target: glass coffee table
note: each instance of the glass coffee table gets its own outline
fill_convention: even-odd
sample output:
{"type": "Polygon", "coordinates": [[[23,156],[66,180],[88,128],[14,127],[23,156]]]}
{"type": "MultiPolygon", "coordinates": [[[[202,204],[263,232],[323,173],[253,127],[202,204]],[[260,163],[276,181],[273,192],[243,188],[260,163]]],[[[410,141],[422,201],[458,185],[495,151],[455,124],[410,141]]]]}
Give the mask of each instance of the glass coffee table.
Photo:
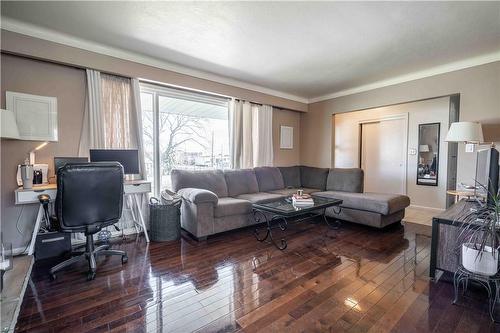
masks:
{"type": "Polygon", "coordinates": [[[338,220],[331,224],[325,214],[327,208],[333,207],[336,214],[340,214],[342,200],[315,196],[312,196],[314,203],[309,206],[296,206],[292,204],[292,198],[284,198],[265,203],[252,204],[254,219],[256,223],[266,222],[265,231],[265,236],[260,237],[260,228],[255,229],[254,234],[258,241],[263,242],[269,238],[278,249],[283,250],[287,248],[287,241],[282,237],[279,244],[275,241],[272,234],[272,230],[279,228],[282,232],[287,229],[289,222],[295,223],[307,220],[315,217],[322,216],[326,224],[332,228],[337,229],[339,225],[338,220]]]}

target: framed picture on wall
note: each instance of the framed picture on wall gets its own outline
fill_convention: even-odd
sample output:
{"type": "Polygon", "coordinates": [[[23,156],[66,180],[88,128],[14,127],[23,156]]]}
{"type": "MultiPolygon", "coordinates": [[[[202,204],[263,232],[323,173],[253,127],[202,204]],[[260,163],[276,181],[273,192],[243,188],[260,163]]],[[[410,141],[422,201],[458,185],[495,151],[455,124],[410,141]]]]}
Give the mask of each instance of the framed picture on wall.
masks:
{"type": "Polygon", "coordinates": [[[6,108],[14,112],[19,131],[20,138],[24,140],[45,141],[58,141],[57,97],[40,96],[16,92],[6,91],[6,108]]]}
{"type": "Polygon", "coordinates": [[[285,126],[280,126],[280,149],[293,149],[293,127],[285,126]]]}

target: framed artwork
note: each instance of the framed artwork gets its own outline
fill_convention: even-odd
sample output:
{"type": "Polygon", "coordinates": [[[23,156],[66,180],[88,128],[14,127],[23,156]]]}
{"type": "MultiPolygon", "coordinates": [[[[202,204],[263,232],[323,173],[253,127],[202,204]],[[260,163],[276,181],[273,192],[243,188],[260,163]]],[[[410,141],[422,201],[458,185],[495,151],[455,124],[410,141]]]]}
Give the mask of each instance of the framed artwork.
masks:
{"type": "Polygon", "coordinates": [[[43,141],[58,141],[57,97],[52,97],[42,96],[6,91],[6,108],[14,112],[19,131],[20,138],[24,140],[43,141]]]}
{"type": "Polygon", "coordinates": [[[438,186],[439,157],[440,147],[440,123],[429,123],[425,124],[419,124],[418,149],[417,174],[417,185],[434,186],[438,186]]]}
{"type": "Polygon", "coordinates": [[[280,126],[280,149],[293,149],[293,127],[285,126],[280,126]]]}

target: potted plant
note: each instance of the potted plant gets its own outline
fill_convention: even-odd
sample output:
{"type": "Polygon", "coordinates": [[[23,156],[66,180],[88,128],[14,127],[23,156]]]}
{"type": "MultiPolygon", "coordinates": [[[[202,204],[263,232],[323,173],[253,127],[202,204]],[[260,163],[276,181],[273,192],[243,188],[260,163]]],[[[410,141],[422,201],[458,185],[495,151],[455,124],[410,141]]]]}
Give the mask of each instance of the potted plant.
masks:
{"type": "MultiPolygon", "coordinates": [[[[498,265],[500,241],[500,203],[499,192],[491,195],[491,199],[486,203],[479,204],[477,209],[465,212],[465,214],[460,220],[460,230],[457,242],[461,246],[462,264],[464,268],[473,273],[488,276],[495,275],[498,271],[498,265]]],[[[487,192],[487,188],[481,184],[477,185],[487,192]]]]}

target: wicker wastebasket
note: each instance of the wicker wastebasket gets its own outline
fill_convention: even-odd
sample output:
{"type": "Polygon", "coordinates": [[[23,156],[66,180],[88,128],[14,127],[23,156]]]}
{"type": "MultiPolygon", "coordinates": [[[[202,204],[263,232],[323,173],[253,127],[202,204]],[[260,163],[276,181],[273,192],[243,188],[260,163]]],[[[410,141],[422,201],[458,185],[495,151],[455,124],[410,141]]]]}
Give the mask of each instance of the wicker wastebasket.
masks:
{"type": "Polygon", "coordinates": [[[170,197],[166,200],[166,196],[163,191],[161,203],[157,198],[152,197],[149,204],[150,214],[150,237],[152,241],[159,241],[157,242],[175,240],[180,238],[180,211],[181,199],[177,196],[170,197]]]}

